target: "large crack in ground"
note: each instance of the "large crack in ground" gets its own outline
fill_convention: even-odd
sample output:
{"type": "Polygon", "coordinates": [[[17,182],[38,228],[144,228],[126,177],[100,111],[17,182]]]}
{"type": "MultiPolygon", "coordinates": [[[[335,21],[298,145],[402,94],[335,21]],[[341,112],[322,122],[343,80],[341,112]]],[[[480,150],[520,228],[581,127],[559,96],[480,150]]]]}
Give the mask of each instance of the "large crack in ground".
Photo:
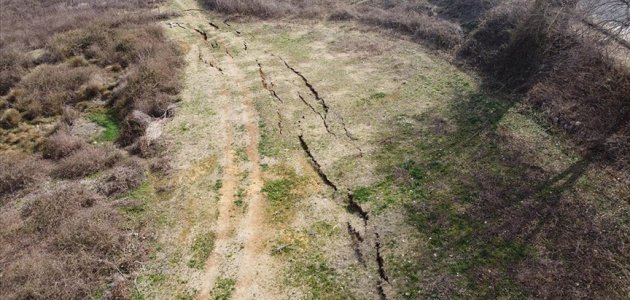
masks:
{"type": "Polygon", "coordinates": [[[205,41],[209,40],[208,39],[207,33],[205,31],[195,28],[193,29],[202,36],[205,41]]]}
{"type": "Polygon", "coordinates": [[[257,65],[258,63],[259,71],[259,75],[261,79],[261,82],[263,86],[270,94],[270,95],[281,103],[283,103],[283,100],[279,97],[274,89],[274,85],[273,82],[269,81],[264,71],[261,63],[257,60],[256,61],[257,65]]]}
{"type": "Polygon", "coordinates": [[[300,72],[295,69],[295,68],[288,64],[288,62],[281,57],[278,58],[284,63],[286,67],[299,77],[301,78],[305,85],[310,91],[318,102],[320,102],[325,113],[324,114],[324,118],[327,118],[328,110],[329,112],[329,107],[326,102],[320,95],[319,93],[306,77],[300,72]]]}
{"type": "Polygon", "coordinates": [[[199,60],[205,64],[206,64],[220,72],[220,73],[224,75],[223,69],[219,67],[215,64],[210,61],[203,58],[201,51],[199,53],[199,60]]]}
{"type": "Polygon", "coordinates": [[[328,124],[326,117],[323,114],[318,111],[298,92],[298,96],[300,100],[316,114],[320,117],[327,132],[332,135],[335,136],[337,135],[331,131],[328,124]]]}
{"type": "MultiPolygon", "coordinates": [[[[389,279],[385,271],[385,266],[384,259],[381,252],[381,238],[378,232],[375,232],[375,237],[374,246],[378,273],[378,277],[376,289],[380,299],[385,300],[387,299],[383,286],[385,282],[389,284],[389,279]]],[[[332,182],[323,170],[320,164],[319,164],[305,140],[302,133],[298,136],[301,147],[309,158],[314,169],[323,182],[330,187],[336,192],[338,189],[337,185],[332,182]]],[[[366,241],[354,227],[349,223],[347,223],[348,233],[352,242],[352,248],[359,263],[365,267],[367,267],[363,254],[360,249],[360,245],[366,241]]],[[[346,208],[349,213],[357,215],[363,222],[365,227],[368,228],[369,214],[360,205],[356,200],[352,192],[348,192],[346,199],[346,208]]]]}
{"type": "Polygon", "coordinates": [[[360,249],[360,245],[364,240],[363,238],[357,230],[348,222],[347,225],[348,234],[350,235],[352,243],[352,247],[355,253],[355,255],[360,264],[366,267],[366,263],[362,253],[360,249]]]}
{"type": "Polygon", "coordinates": [[[339,190],[338,189],[337,186],[333,183],[323,171],[321,167],[321,166],[313,155],[308,145],[305,141],[303,135],[300,134],[298,137],[302,148],[309,158],[313,167],[318,175],[322,180],[325,184],[332,188],[335,192],[339,190]]]}
{"type": "Polygon", "coordinates": [[[369,219],[369,217],[368,213],[364,210],[363,209],[355,199],[353,194],[350,192],[348,192],[347,199],[347,210],[352,213],[356,214],[363,220],[365,225],[367,226],[367,223],[369,219]]]}

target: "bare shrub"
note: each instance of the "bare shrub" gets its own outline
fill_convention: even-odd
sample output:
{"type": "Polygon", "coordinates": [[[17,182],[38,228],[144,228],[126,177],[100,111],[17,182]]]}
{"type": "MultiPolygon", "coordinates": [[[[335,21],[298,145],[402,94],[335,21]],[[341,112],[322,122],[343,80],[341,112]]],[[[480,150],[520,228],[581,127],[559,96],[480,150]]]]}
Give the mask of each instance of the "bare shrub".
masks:
{"type": "Polygon", "coordinates": [[[12,87],[17,83],[30,65],[26,54],[18,50],[11,48],[0,47],[0,96],[7,94],[12,87]]]}
{"type": "Polygon", "coordinates": [[[432,46],[442,49],[449,49],[460,43],[462,36],[461,30],[457,25],[435,17],[430,17],[425,14],[412,11],[392,10],[385,10],[377,8],[366,8],[359,10],[358,18],[362,23],[396,30],[414,36],[420,40],[428,42],[432,46]]]}
{"type": "Polygon", "coordinates": [[[0,157],[0,195],[3,195],[7,193],[13,193],[24,188],[33,183],[41,176],[45,168],[33,157],[19,152],[4,152],[0,157]]]}
{"type": "Polygon", "coordinates": [[[85,67],[73,68],[63,64],[61,65],[43,65],[39,66],[26,76],[16,86],[15,107],[19,110],[26,113],[27,117],[33,119],[39,116],[51,116],[61,114],[65,105],[74,103],[77,99],[79,89],[83,84],[87,83],[92,75],[98,73],[98,69],[94,67],[85,67]]]}
{"type": "Polygon", "coordinates": [[[22,120],[21,114],[16,109],[10,108],[5,110],[4,110],[0,116],[0,126],[8,129],[17,127],[22,120]]]}
{"type": "MultiPolygon", "coordinates": [[[[86,299],[94,296],[95,291],[105,286],[113,275],[123,271],[127,275],[135,260],[141,259],[144,252],[137,242],[122,230],[124,220],[112,207],[96,204],[90,207],[70,208],[69,214],[57,222],[50,224],[48,229],[38,233],[41,237],[28,244],[21,244],[1,245],[5,249],[9,247],[20,247],[13,257],[0,263],[3,270],[3,279],[0,283],[0,295],[5,299],[86,299]]],[[[78,192],[72,192],[71,197],[75,202],[86,202],[74,198],[78,192]]],[[[124,299],[129,297],[129,293],[118,293],[124,299]]],[[[64,205],[64,198],[60,196],[57,200],[62,202],[57,205],[64,205]]]]}
{"type": "Polygon", "coordinates": [[[483,71],[488,73],[493,71],[495,61],[503,49],[508,45],[511,40],[513,32],[526,14],[527,13],[528,5],[526,1],[508,1],[494,8],[484,15],[479,26],[469,35],[464,43],[458,50],[458,57],[465,60],[483,71]]]}
{"type": "Polygon", "coordinates": [[[630,102],[630,71],[622,67],[614,65],[611,60],[601,55],[595,47],[585,42],[563,52],[563,56],[557,59],[553,70],[545,79],[534,86],[527,95],[527,101],[544,111],[552,123],[570,133],[580,143],[590,148],[603,143],[610,136],[621,131],[622,126],[626,124],[630,114],[628,106],[630,102]]]}
{"type": "Polygon", "coordinates": [[[268,1],[256,0],[252,1],[212,0],[203,0],[202,3],[209,9],[228,14],[247,15],[263,18],[275,18],[291,16],[297,16],[305,18],[325,18],[327,15],[329,19],[338,21],[347,20],[356,20],[364,24],[391,29],[410,35],[436,48],[443,49],[450,49],[459,43],[462,38],[462,32],[458,25],[436,17],[428,16],[431,10],[425,1],[370,1],[355,5],[346,4],[342,2],[321,0],[315,1],[288,1],[284,0],[268,1]]]}
{"type": "Polygon", "coordinates": [[[140,160],[136,158],[132,158],[112,169],[111,174],[106,178],[104,183],[100,185],[99,190],[102,193],[108,196],[125,193],[141,185],[146,179],[144,166],[140,160]]]}
{"type": "Polygon", "coordinates": [[[31,227],[39,232],[47,232],[51,230],[55,230],[63,221],[72,217],[72,215],[84,208],[88,208],[93,206],[103,198],[90,191],[80,184],[69,184],[48,192],[38,195],[28,207],[28,210],[24,212],[23,216],[28,217],[28,223],[31,227]]]}
{"type": "Polygon", "coordinates": [[[58,160],[63,158],[71,154],[79,149],[84,146],[84,142],[79,138],[71,135],[67,132],[65,130],[61,130],[45,139],[42,149],[43,157],[49,159],[58,160]]]}
{"type": "Polygon", "coordinates": [[[63,159],[55,167],[52,171],[51,175],[58,178],[73,179],[87,176],[111,167],[118,161],[121,159],[121,154],[115,147],[106,147],[89,145],[84,147],[63,159]]]}

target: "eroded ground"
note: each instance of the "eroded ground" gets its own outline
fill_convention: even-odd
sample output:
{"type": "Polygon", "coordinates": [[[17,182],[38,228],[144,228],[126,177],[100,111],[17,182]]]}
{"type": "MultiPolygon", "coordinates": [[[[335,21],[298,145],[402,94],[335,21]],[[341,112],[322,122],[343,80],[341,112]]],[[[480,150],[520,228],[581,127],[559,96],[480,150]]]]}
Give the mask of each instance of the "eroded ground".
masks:
{"type": "MultiPolygon", "coordinates": [[[[567,192],[585,198],[598,194],[628,195],[628,179],[582,163],[571,145],[552,133],[526,108],[515,101],[483,91],[480,81],[415,43],[347,23],[295,23],[231,20],[201,11],[194,0],[178,0],[168,7],[182,14],[163,23],[172,38],[182,45],[188,65],[183,73],[185,87],[176,117],[167,125],[168,152],[175,170],[166,178],[151,181],[162,196],[155,208],[163,226],[153,259],[136,282],[138,298],[259,299],[401,299],[487,296],[526,296],[509,267],[537,253],[547,253],[545,247],[551,240],[532,231],[527,244],[509,234],[499,221],[474,203],[498,175],[506,181],[497,183],[496,189],[505,188],[504,198],[511,198],[510,189],[517,189],[528,203],[552,192],[560,200],[567,192]],[[517,182],[526,178],[541,183],[536,190],[520,191],[517,182]],[[612,180],[613,189],[597,190],[599,180],[612,180]],[[520,169],[518,163],[537,170],[536,174],[520,169]]],[[[615,211],[621,216],[629,210],[623,205],[615,211]]],[[[595,205],[611,205],[605,199],[595,205]]]]}

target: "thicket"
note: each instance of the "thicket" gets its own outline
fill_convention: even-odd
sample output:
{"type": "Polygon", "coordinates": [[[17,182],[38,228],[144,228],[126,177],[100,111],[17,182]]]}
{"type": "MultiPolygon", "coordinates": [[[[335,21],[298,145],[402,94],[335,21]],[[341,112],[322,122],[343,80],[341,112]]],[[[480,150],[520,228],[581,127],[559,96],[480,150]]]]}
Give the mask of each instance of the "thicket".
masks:
{"type": "Polygon", "coordinates": [[[124,215],[120,207],[130,204],[124,199],[114,200],[135,189],[145,181],[146,161],[134,158],[121,147],[137,142],[144,133],[124,125],[134,112],[147,116],[149,122],[156,118],[168,117],[179,91],[178,70],[182,64],[178,47],[167,41],[162,31],[155,23],[167,17],[152,9],[161,1],[91,0],[72,1],[58,0],[0,0],[0,134],[18,134],[21,127],[56,124],[33,154],[27,149],[1,153],[0,161],[0,299],[88,299],[104,293],[119,299],[128,299],[132,294],[131,283],[134,271],[145,256],[147,240],[131,233],[146,230],[124,215]],[[89,132],[103,124],[108,124],[109,136],[122,138],[115,141],[82,134],[81,130],[89,132]],[[87,129],[76,128],[79,121],[93,124],[87,129]]]}

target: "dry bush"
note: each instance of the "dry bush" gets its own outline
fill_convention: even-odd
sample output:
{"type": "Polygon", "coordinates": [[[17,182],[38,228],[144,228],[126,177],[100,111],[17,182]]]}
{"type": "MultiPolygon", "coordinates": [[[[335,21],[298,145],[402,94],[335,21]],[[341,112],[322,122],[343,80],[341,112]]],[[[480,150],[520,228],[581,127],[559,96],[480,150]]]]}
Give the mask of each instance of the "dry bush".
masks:
{"type": "Polygon", "coordinates": [[[114,107],[119,118],[123,119],[134,110],[139,110],[153,117],[165,117],[169,107],[172,104],[177,100],[176,96],[180,87],[177,77],[173,72],[181,67],[182,63],[179,57],[179,50],[173,47],[158,47],[154,40],[155,49],[151,49],[143,59],[141,64],[136,68],[131,71],[125,87],[119,91],[115,97],[114,107]]]}
{"type": "MultiPolygon", "coordinates": [[[[133,2],[118,0],[105,2],[94,0],[86,0],[79,3],[57,0],[44,2],[32,1],[0,0],[3,8],[0,14],[4,24],[11,24],[11,31],[0,36],[0,90],[3,94],[13,88],[8,105],[16,108],[30,120],[42,116],[62,115],[65,105],[73,105],[77,102],[91,99],[99,95],[106,87],[90,82],[90,75],[101,73],[124,72],[129,84],[119,81],[116,97],[110,103],[121,120],[135,108],[155,116],[163,116],[173,102],[179,89],[178,80],[174,73],[182,65],[178,48],[166,41],[161,28],[150,23],[167,16],[148,9],[157,5],[160,1],[139,1],[133,2]],[[47,64],[32,68],[44,62],[47,64]]],[[[109,100],[109,92],[105,92],[103,100],[109,100]]]]}
{"type": "Polygon", "coordinates": [[[45,169],[43,165],[32,156],[18,152],[7,152],[0,154],[0,196],[9,193],[13,193],[24,188],[33,183],[41,176],[45,169]]]}
{"type": "Polygon", "coordinates": [[[39,66],[26,76],[16,85],[11,97],[9,99],[13,102],[15,107],[22,112],[25,112],[25,116],[31,119],[41,116],[51,116],[63,113],[63,109],[66,104],[71,104],[81,100],[79,90],[84,84],[88,83],[91,77],[98,73],[98,69],[94,67],[83,67],[73,68],[67,65],[62,64],[60,65],[43,65],[39,66]]]}
{"type": "Polygon", "coordinates": [[[502,1],[498,0],[436,0],[432,2],[439,6],[437,13],[444,17],[457,20],[464,27],[470,29],[477,27],[479,20],[485,15],[487,11],[495,7],[499,3],[502,1]]]}
{"type": "Polygon", "coordinates": [[[597,48],[588,42],[584,42],[564,51],[562,57],[557,58],[553,69],[548,76],[533,87],[527,95],[527,101],[544,111],[552,123],[568,132],[581,144],[588,148],[597,147],[606,141],[611,135],[621,132],[622,127],[626,125],[630,116],[630,72],[627,68],[615,65],[613,60],[601,55],[597,48]]]}
{"type": "MultiPolygon", "coordinates": [[[[7,299],[86,299],[92,297],[97,290],[105,286],[113,275],[123,273],[126,277],[131,270],[134,261],[141,259],[144,252],[138,241],[124,231],[125,221],[114,208],[110,206],[100,197],[79,184],[71,184],[37,196],[29,208],[29,212],[23,214],[27,226],[22,232],[22,236],[30,229],[37,229],[33,232],[38,238],[30,239],[16,239],[7,244],[0,245],[0,250],[11,253],[10,259],[0,261],[0,267],[3,271],[3,278],[0,282],[0,298],[7,299]]],[[[120,296],[129,297],[128,293],[120,296]]]]}
{"type": "Polygon", "coordinates": [[[66,130],[61,130],[56,133],[46,138],[43,144],[42,149],[42,153],[44,158],[49,159],[58,160],[63,158],[69,155],[78,150],[84,146],[84,142],[79,138],[70,134],[66,130]]]}
{"type": "MultiPolygon", "coordinates": [[[[548,3],[537,1],[510,1],[498,6],[487,14],[478,29],[472,32],[469,38],[459,51],[459,56],[478,68],[496,82],[512,91],[525,94],[527,102],[542,110],[553,124],[571,134],[585,149],[602,148],[588,154],[593,155],[608,151],[602,147],[606,139],[620,130],[629,117],[627,105],[630,101],[630,70],[615,63],[613,59],[606,56],[597,42],[571,29],[572,1],[557,1],[548,3]]],[[[615,148],[624,147],[618,144],[622,139],[616,138],[617,143],[609,144],[615,148]]],[[[615,160],[624,159],[615,155],[615,160]]]]}
{"type": "Polygon", "coordinates": [[[276,1],[254,0],[202,0],[201,2],[204,4],[206,8],[223,13],[230,14],[239,14],[255,16],[263,18],[286,16],[294,12],[296,7],[288,1],[276,1]]]}
{"type": "Polygon", "coordinates": [[[28,57],[26,54],[15,49],[4,47],[0,47],[0,96],[7,94],[11,88],[15,85],[26,72],[27,69],[30,65],[28,57]]]}
{"type": "Polygon", "coordinates": [[[122,158],[121,153],[116,148],[112,147],[96,146],[90,145],[84,147],[63,159],[55,166],[51,173],[51,175],[58,178],[73,179],[84,177],[106,169],[111,167],[122,158]]]}
{"type": "Polygon", "coordinates": [[[136,158],[131,158],[111,170],[111,173],[99,187],[100,192],[108,196],[125,193],[141,185],[146,179],[144,166],[140,160],[136,158]]]}
{"type": "Polygon", "coordinates": [[[237,0],[201,0],[206,8],[228,14],[256,16],[262,18],[279,18],[292,16],[306,18],[326,18],[337,21],[350,20],[356,20],[362,23],[378,27],[395,30],[414,37],[421,41],[427,42],[430,46],[441,49],[451,49],[462,40],[462,32],[458,25],[439,18],[427,15],[431,12],[430,5],[425,1],[404,1],[400,0],[388,1],[369,1],[354,5],[337,1],[318,0],[314,1],[295,1],[281,0],[271,1],[255,0],[251,1],[237,0]]]}
{"type": "Polygon", "coordinates": [[[41,233],[56,231],[57,227],[65,220],[69,219],[76,213],[82,209],[92,207],[98,202],[104,200],[100,196],[92,192],[85,187],[79,184],[72,184],[39,195],[23,210],[23,216],[28,218],[28,225],[35,230],[41,233]]]}
{"type": "Polygon", "coordinates": [[[526,0],[521,1],[508,1],[494,8],[484,15],[479,25],[467,38],[463,45],[458,50],[458,57],[466,61],[486,73],[491,73],[495,66],[495,62],[498,56],[511,41],[512,34],[528,11],[528,5],[526,0]]]}
{"type": "Polygon", "coordinates": [[[435,17],[430,17],[426,14],[413,11],[405,10],[401,8],[386,10],[370,7],[359,8],[358,19],[362,23],[395,30],[413,36],[419,40],[428,42],[431,46],[442,49],[451,49],[462,41],[462,32],[458,25],[435,17]]]}

